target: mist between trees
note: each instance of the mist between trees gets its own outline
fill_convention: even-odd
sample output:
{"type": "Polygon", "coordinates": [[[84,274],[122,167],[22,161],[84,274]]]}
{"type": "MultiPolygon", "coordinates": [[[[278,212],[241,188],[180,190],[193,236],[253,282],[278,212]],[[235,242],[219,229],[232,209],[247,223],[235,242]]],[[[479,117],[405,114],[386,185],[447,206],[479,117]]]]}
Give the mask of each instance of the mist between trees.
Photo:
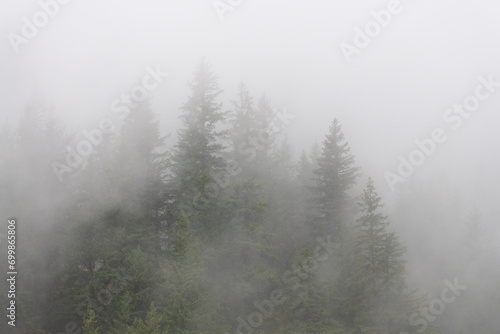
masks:
{"type": "Polygon", "coordinates": [[[94,147],[99,146],[103,141],[103,133],[119,133],[119,129],[130,112],[130,108],[135,108],[139,102],[145,101],[148,97],[147,93],[157,88],[163,82],[164,78],[168,76],[168,72],[163,72],[157,63],[154,71],[150,66],[146,67],[147,73],[142,79],[140,84],[133,86],[127,94],[123,94],[111,103],[111,110],[113,117],[107,118],[101,118],[96,127],[90,130],[84,129],[81,132],[84,138],[74,144],[75,149],[70,145],[65,146],[66,153],[65,158],[62,162],[56,161],[51,161],[51,166],[60,183],[74,173],[79,171],[86,166],[88,157],[93,153],[94,147]]]}
{"type": "MultiPolygon", "coordinates": [[[[392,210],[387,210],[374,182],[355,160],[340,121],[333,117],[327,133],[317,135],[321,143],[297,156],[287,138],[287,126],[301,121],[291,106],[277,109],[265,95],[256,100],[242,83],[230,106],[222,106],[217,76],[204,60],[196,67],[186,102],[179,108],[182,122],[175,145],[168,148],[148,98],[132,103],[119,131],[102,131],[82,170],[60,183],[51,162],[64,161],[71,138],[54,112],[39,99],[30,100],[18,125],[14,127],[4,126],[1,136],[2,213],[16,217],[19,255],[19,265],[16,330],[20,333],[328,333],[418,333],[425,327],[425,333],[494,333],[498,325],[499,298],[495,291],[499,276],[498,256],[489,238],[480,212],[468,203],[462,203],[445,182],[431,181],[421,187],[406,181],[392,210]],[[443,280],[456,276],[467,290],[459,295],[460,284],[444,283],[458,298],[443,290],[443,280]]],[[[7,331],[7,321],[0,323],[2,333],[7,331]]],[[[6,296],[1,294],[0,301],[5,306],[6,296]]]]}

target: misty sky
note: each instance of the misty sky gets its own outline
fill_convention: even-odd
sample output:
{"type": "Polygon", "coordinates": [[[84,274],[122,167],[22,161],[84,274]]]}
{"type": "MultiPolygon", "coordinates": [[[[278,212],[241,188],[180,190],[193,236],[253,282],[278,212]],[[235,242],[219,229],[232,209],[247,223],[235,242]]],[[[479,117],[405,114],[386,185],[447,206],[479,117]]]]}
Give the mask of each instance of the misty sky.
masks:
{"type": "Polygon", "coordinates": [[[96,127],[100,119],[109,114],[112,101],[129,90],[146,74],[146,66],[159,66],[170,75],[151,94],[153,109],[158,115],[163,133],[176,132],[180,124],[178,108],[185,102],[188,91],[187,83],[199,61],[204,57],[220,77],[225,109],[230,109],[239,83],[244,82],[256,100],[265,92],[270,98],[273,106],[280,109],[284,107],[296,117],[289,126],[289,139],[297,150],[309,149],[315,140],[321,142],[333,117],[339,118],[357,160],[374,179],[389,204],[393,195],[384,179],[384,172],[397,170],[399,155],[407,156],[415,147],[414,140],[429,137],[434,128],[443,127],[450,138],[414,173],[419,180],[449,177],[449,182],[461,181],[457,187],[471,204],[476,203],[486,216],[500,213],[495,205],[500,184],[497,174],[500,164],[498,153],[500,109],[500,89],[494,93],[455,132],[442,121],[445,111],[475,91],[479,77],[491,74],[500,81],[500,46],[497,39],[500,28],[498,17],[500,4],[488,0],[401,1],[402,13],[393,16],[390,24],[348,63],[340,48],[342,42],[353,43],[356,27],[364,27],[372,18],[369,13],[387,8],[389,1],[243,1],[221,20],[214,9],[212,0],[152,1],[112,0],[105,1],[75,0],[60,6],[59,12],[26,44],[19,45],[19,53],[15,53],[6,35],[11,32],[21,34],[24,16],[30,19],[41,10],[37,0],[1,0],[0,5],[1,34],[0,57],[1,120],[8,118],[14,125],[34,92],[42,93],[74,132],[96,127]]]}

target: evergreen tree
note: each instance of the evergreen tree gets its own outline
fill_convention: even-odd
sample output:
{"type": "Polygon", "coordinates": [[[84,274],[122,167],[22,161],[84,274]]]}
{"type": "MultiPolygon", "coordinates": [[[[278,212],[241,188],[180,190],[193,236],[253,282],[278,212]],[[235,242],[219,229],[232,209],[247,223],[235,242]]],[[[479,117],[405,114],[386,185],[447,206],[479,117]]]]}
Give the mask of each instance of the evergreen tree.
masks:
{"type": "Polygon", "coordinates": [[[136,234],[142,249],[153,256],[161,256],[161,248],[165,247],[166,228],[164,212],[166,208],[165,199],[167,192],[167,187],[165,177],[167,166],[167,154],[164,149],[165,137],[161,137],[159,132],[158,123],[151,109],[150,102],[146,100],[138,103],[136,107],[131,110],[122,128],[114,169],[114,177],[121,179],[116,183],[119,185],[120,205],[121,210],[128,212],[135,218],[127,228],[129,234],[136,234]]]}
{"type": "MultiPolygon", "coordinates": [[[[16,131],[7,127],[0,134],[0,209],[16,218],[19,236],[16,251],[20,273],[16,304],[17,330],[24,333],[58,333],[78,325],[71,331],[86,334],[178,334],[206,334],[232,332],[246,320],[256,333],[373,334],[396,334],[420,331],[409,318],[431,306],[416,296],[407,283],[403,246],[383,213],[383,203],[370,178],[359,201],[359,217],[354,224],[353,202],[349,193],[359,174],[338,120],[333,121],[320,150],[317,144],[295,164],[292,146],[288,143],[282,122],[265,95],[255,104],[245,85],[239,87],[227,143],[218,80],[204,61],[196,69],[189,97],[182,108],[183,127],[174,150],[168,155],[149,100],[131,102],[119,134],[91,132],[93,146],[83,164],[59,181],[53,161],[65,162],[67,146],[76,147],[51,109],[40,100],[29,101],[16,131]],[[283,303],[269,304],[276,289],[281,290],[283,303]]],[[[427,332],[436,334],[438,324],[453,332],[494,331],[498,326],[494,289],[500,276],[498,262],[490,231],[476,209],[466,220],[466,230],[448,229],[452,222],[460,221],[465,206],[456,201],[445,206],[449,193],[441,182],[429,190],[422,188],[404,195],[396,213],[401,227],[422,263],[433,259],[435,277],[457,277],[465,286],[479,276],[482,281],[473,294],[463,293],[459,302],[427,326],[427,332]],[[438,245],[445,255],[431,252],[438,245]],[[455,321],[456,311],[461,312],[461,321],[455,321]],[[419,247],[424,239],[430,247],[419,247]],[[440,244],[446,235],[447,245],[440,244]]],[[[7,323],[1,323],[0,332],[8,332],[7,323]]],[[[1,295],[0,302],[7,305],[7,296],[1,295]]],[[[253,332],[247,325],[242,332],[253,332]]]]}
{"type": "Polygon", "coordinates": [[[307,151],[302,151],[302,152],[297,168],[297,180],[299,185],[301,189],[306,189],[310,188],[312,184],[311,184],[313,176],[313,171],[312,164],[306,152],[307,151]]]}
{"type": "Polygon", "coordinates": [[[234,102],[234,111],[232,121],[232,126],[230,130],[230,139],[232,147],[232,159],[238,171],[237,176],[238,180],[255,176],[260,171],[257,167],[258,161],[257,157],[258,149],[255,145],[255,141],[258,137],[259,129],[259,125],[257,122],[257,114],[253,104],[253,100],[245,86],[240,83],[238,95],[238,100],[234,102]]]}
{"type": "Polygon", "coordinates": [[[292,184],[295,177],[295,167],[293,159],[293,149],[286,136],[285,137],[280,144],[273,157],[273,171],[275,175],[276,180],[281,183],[286,184],[292,184]]]}
{"type": "Polygon", "coordinates": [[[276,143],[276,137],[277,133],[280,128],[274,125],[273,121],[275,120],[276,112],[271,106],[271,101],[265,94],[260,97],[257,106],[256,115],[257,133],[253,144],[257,151],[257,159],[261,168],[267,168],[272,150],[276,143]]]}
{"type": "Polygon", "coordinates": [[[354,167],[354,157],[350,152],[350,148],[344,137],[340,123],[335,118],[324,141],[321,154],[318,158],[318,167],[313,171],[315,183],[312,188],[313,200],[312,198],[313,214],[313,226],[322,233],[329,232],[333,233],[338,238],[341,230],[342,221],[345,219],[345,206],[348,205],[348,196],[347,191],[353,186],[358,174],[358,167],[354,167]]]}
{"type": "Polygon", "coordinates": [[[219,309],[209,288],[207,277],[208,256],[202,253],[203,249],[200,241],[188,224],[188,220],[181,214],[178,228],[176,234],[172,236],[173,240],[172,248],[168,252],[167,262],[162,265],[163,279],[159,284],[157,292],[158,302],[163,310],[161,322],[165,324],[168,333],[187,333],[197,334],[211,332],[215,332],[220,329],[214,321],[215,313],[219,309]]]}
{"type": "MultiPolygon", "coordinates": [[[[6,154],[1,156],[1,195],[0,208],[6,213],[6,218],[15,217],[17,235],[23,235],[16,242],[16,257],[24,259],[17,262],[17,270],[24,273],[16,282],[26,288],[16,293],[18,299],[17,316],[28,320],[18,324],[18,328],[27,332],[39,333],[45,324],[44,318],[49,316],[48,307],[51,303],[53,296],[49,293],[58,285],[53,279],[53,274],[58,264],[58,244],[50,241],[59,233],[52,234],[50,228],[53,221],[60,218],[61,207],[67,204],[68,189],[59,185],[50,166],[51,161],[59,157],[61,146],[67,141],[62,124],[53,113],[53,109],[45,103],[42,98],[36,97],[26,105],[16,131],[5,132],[3,149],[6,154]]],[[[6,247],[1,250],[2,255],[7,249],[6,247]]]]}
{"type": "Polygon", "coordinates": [[[405,262],[403,258],[405,250],[404,246],[400,244],[395,233],[389,230],[389,223],[381,211],[383,206],[381,197],[376,192],[373,181],[369,178],[359,204],[362,215],[358,220],[357,254],[358,258],[354,262],[357,267],[353,276],[348,278],[346,282],[350,285],[351,295],[349,302],[354,313],[354,326],[359,329],[361,333],[397,333],[407,325],[407,316],[415,306],[415,300],[405,281],[405,262]]]}
{"type": "Polygon", "coordinates": [[[168,332],[161,329],[163,320],[162,319],[162,314],[158,312],[158,310],[153,301],[147,315],[146,320],[142,320],[141,318],[135,318],[133,326],[129,326],[126,332],[128,334],[168,334],[168,332]]]}
{"type": "Polygon", "coordinates": [[[95,311],[90,307],[89,306],[87,315],[84,318],[83,326],[82,331],[83,329],[83,334],[99,334],[99,327],[97,327],[97,323],[95,313],[95,311]]]}
{"type": "MultiPolygon", "coordinates": [[[[119,321],[121,331],[133,324],[133,318],[128,318],[126,323],[119,319],[121,313],[128,312],[133,316],[146,317],[145,311],[153,299],[153,287],[158,281],[158,266],[163,254],[163,244],[167,240],[159,238],[164,230],[163,224],[165,183],[162,176],[165,171],[165,156],[162,151],[163,140],[159,135],[158,126],[147,100],[138,103],[127,116],[119,137],[108,136],[100,138],[101,144],[97,146],[89,158],[87,166],[78,176],[79,190],[76,195],[77,203],[72,209],[72,213],[75,217],[70,225],[65,227],[69,241],[66,247],[65,267],[59,272],[59,278],[71,277],[71,280],[65,280],[56,307],[61,303],[74,306],[69,310],[81,309],[81,305],[96,304],[94,322],[106,332],[118,325],[113,320],[119,321]],[[108,291],[117,277],[127,277],[127,284],[114,293],[108,291]]],[[[73,318],[74,313],[66,316],[73,318]]]]}
{"type": "Polygon", "coordinates": [[[266,222],[268,207],[267,203],[262,199],[265,195],[263,187],[255,183],[254,179],[247,179],[236,184],[232,187],[226,202],[226,219],[230,222],[218,239],[220,247],[216,250],[213,264],[210,268],[210,277],[213,277],[213,283],[216,295],[220,297],[221,313],[219,317],[221,324],[234,325],[236,319],[240,316],[244,316],[250,312],[254,301],[264,297],[270,290],[278,276],[275,257],[274,232],[266,222]]]}
{"type": "Polygon", "coordinates": [[[216,235],[215,231],[220,230],[221,226],[217,226],[217,222],[218,206],[217,199],[212,190],[220,191],[220,177],[225,171],[225,162],[222,156],[224,148],[223,143],[226,133],[219,128],[227,113],[221,111],[222,104],[216,100],[222,91],[218,88],[217,78],[209,68],[208,64],[203,61],[196,68],[194,81],[190,86],[192,91],[191,95],[182,108],[183,113],[181,117],[185,127],[179,132],[179,140],[174,149],[171,168],[172,176],[168,186],[171,190],[169,195],[170,209],[169,223],[175,226],[182,211],[187,215],[198,232],[203,231],[205,236],[210,235],[216,235]]]}

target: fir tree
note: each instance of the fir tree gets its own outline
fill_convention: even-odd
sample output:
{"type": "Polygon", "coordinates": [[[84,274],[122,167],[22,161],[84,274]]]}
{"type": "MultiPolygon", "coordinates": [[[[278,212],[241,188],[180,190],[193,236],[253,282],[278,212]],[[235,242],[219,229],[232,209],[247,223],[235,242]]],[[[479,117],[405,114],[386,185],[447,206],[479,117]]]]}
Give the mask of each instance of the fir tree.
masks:
{"type": "Polygon", "coordinates": [[[171,168],[172,176],[169,183],[170,192],[169,196],[170,210],[170,225],[175,225],[182,211],[188,216],[198,232],[207,232],[203,235],[214,235],[221,226],[216,226],[217,204],[217,198],[210,190],[220,191],[220,177],[225,171],[225,162],[222,156],[224,148],[223,143],[226,132],[220,129],[220,123],[225,120],[226,112],[221,112],[222,104],[216,100],[221,92],[218,86],[216,77],[209,68],[208,64],[202,61],[198,66],[195,72],[194,79],[190,86],[192,91],[191,95],[182,108],[183,113],[181,117],[184,125],[179,134],[179,140],[175,147],[172,158],[171,168]]]}
{"type": "Polygon", "coordinates": [[[358,174],[358,167],[354,167],[354,157],[350,152],[350,148],[344,137],[340,123],[335,118],[324,141],[321,154],[318,158],[318,166],[314,171],[314,179],[315,183],[312,188],[313,197],[312,201],[314,218],[313,222],[313,226],[323,233],[328,231],[338,237],[341,230],[342,222],[345,218],[344,213],[347,204],[348,195],[347,191],[353,186],[358,174]]]}
{"type": "Polygon", "coordinates": [[[257,122],[257,114],[253,104],[253,100],[245,86],[240,83],[238,95],[238,100],[234,102],[234,111],[232,121],[232,126],[230,130],[230,139],[232,147],[232,158],[239,171],[237,178],[238,180],[255,176],[259,171],[257,168],[258,159],[256,159],[258,151],[254,142],[258,135],[259,131],[259,125],[257,122]]]}
{"type": "MultiPolygon", "coordinates": [[[[357,302],[359,306],[356,310],[355,326],[362,329],[361,333],[384,332],[391,333],[401,329],[407,320],[407,314],[414,308],[415,300],[405,281],[405,262],[403,258],[405,247],[399,242],[396,233],[389,231],[389,223],[386,216],[381,212],[383,206],[381,197],[376,192],[373,181],[369,178],[359,204],[362,215],[357,221],[359,234],[357,238],[357,242],[359,260],[355,262],[359,265],[357,273],[349,279],[354,289],[357,302]]],[[[356,303],[353,299],[350,304],[355,305],[356,303]]]]}

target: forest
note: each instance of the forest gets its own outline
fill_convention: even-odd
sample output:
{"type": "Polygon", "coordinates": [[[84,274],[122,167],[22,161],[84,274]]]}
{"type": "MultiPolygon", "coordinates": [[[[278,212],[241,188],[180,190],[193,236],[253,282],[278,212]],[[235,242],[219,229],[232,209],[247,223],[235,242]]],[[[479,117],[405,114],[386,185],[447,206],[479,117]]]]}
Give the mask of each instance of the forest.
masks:
{"type": "MultiPolygon", "coordinates": [[[[367,175],[351,150],[349,136],[333,109],[327,133],[316,133],[317,143],[300,153],[290,144],[286,127],[296,119],[288,109],[274,106],[271,93],[257,97],[241,82],[230,106],[221,102],[220,78],[208,62],[202,59],[194,68],[185,102],[176,110],[167,110],[181,118],[182,126],[173,136],[160,130],[157,115],[167,111],[153,109],[148,98],[130,104],[112,119],[85,130],[79,138],[66,130],[65,122],[42,97],[35,95],[26,105],[19,122],[3,122],[0,137],[0,169],[2,226],[0,244],[3,263],[7,263],[7,219],[16,221],[16,261],[17,265],[15,333],[37,334],[59,333],[76,334],[235,334],[319,334],[498,333],[500,300],[496,292],[500,276],[500,259],[480,211],[471,203],[464,202],[451,184],[440,178],[421,183],[409,181],[398,188],[395,204],[388,209],[376,183],[377,175],[367,175]]],[[[0,305],[8,307],[9,280],[1,283],[0,305]]],[[[1,321],[0,333],[15,329],[5,321],[1,321]]]]}

